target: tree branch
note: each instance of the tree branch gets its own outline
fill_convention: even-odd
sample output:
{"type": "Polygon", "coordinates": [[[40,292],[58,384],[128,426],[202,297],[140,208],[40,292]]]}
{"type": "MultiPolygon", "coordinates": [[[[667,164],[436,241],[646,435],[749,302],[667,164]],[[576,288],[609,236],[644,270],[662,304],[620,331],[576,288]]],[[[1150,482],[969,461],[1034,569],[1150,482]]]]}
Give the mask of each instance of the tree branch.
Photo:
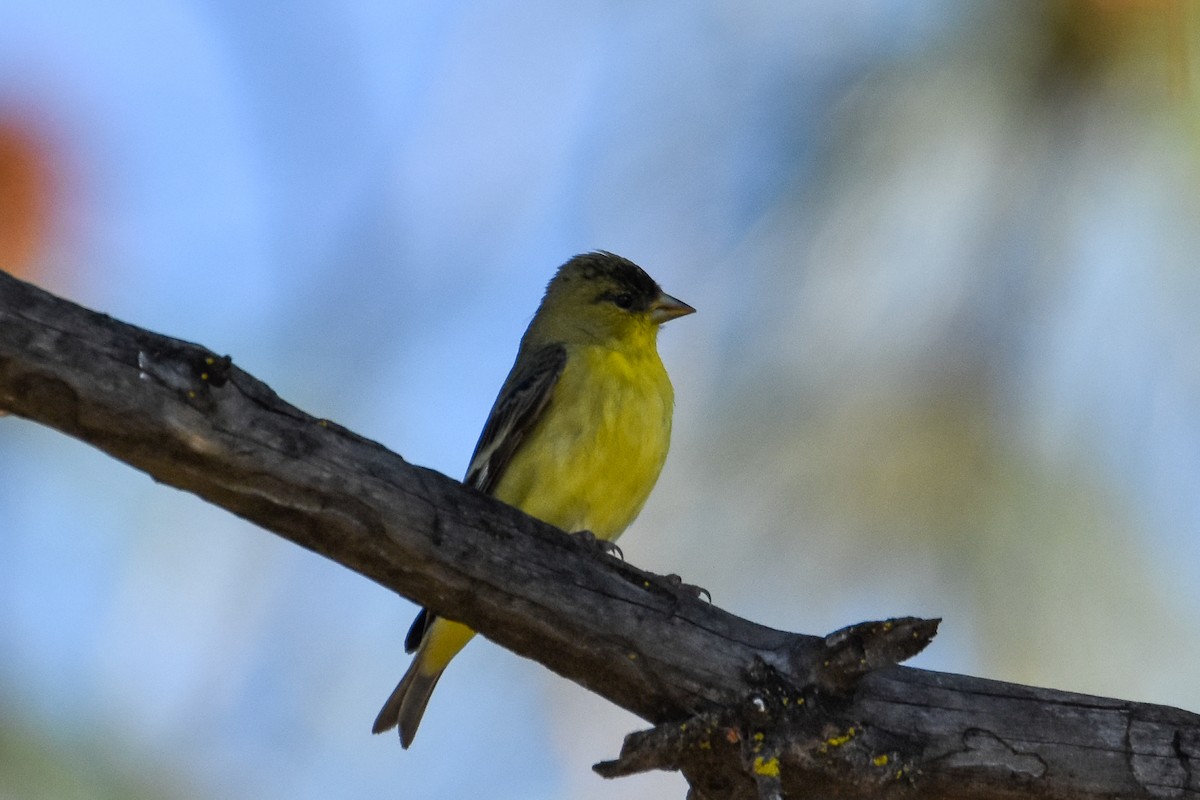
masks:
{"type": "Polygon", "coordinates": [[[207,349],[131,326],[64,301],[0,271],[0,407],[78,438],[170,485],[188,491],[478,630],[490,639],[557,672],[653,723],[653,730],[628,736],[619,759],[596,766],[607,777],[648,769],[681,769],[697,798],[838,797],[1009,798],[1200,797],[1200,716],[1172,708],[1093,697],[893,666],[923,648],[936,631],[936,621],[906,619],[852,626],[823,638],[779,632],[722,612],[676,582],[646,573],[435,472],[414,466],[368,439],[292,407],[254,377],[207,349]]]}

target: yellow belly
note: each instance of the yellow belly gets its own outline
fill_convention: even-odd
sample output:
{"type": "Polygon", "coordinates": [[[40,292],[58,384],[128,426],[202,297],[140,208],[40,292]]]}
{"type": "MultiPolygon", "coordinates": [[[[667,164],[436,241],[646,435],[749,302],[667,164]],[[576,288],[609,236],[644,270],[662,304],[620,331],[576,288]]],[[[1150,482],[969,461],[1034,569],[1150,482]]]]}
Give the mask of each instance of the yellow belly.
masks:
{"type": "MultiPolygon", "coordinates": [[[[672,386],[656,353],[638,356],[592,346],[569,352],[567,364],[555,388],[550,404],[508,465],[494,492],[495,497],[568,532],[588,530],[601,539],[615,540],[640,512],[664,464],[669,444],[673,399],[672,386]]],[[[439,617],[427,632],[411,668],[431,677],[438,675],[475,634],[468,626],[439,617]]]]}
{"type": "Polygon", "coordinates": [[[548,409],[507,467],[495,490],[494,496],[566,531],[589,530],[602,539],[616,539],[640,512],[661,471],[669,445],[673,397],[671,384],[656,352],[636,355],[600,347],[581,347],[568,354],[568,362],[556,386],[548,409]]]}

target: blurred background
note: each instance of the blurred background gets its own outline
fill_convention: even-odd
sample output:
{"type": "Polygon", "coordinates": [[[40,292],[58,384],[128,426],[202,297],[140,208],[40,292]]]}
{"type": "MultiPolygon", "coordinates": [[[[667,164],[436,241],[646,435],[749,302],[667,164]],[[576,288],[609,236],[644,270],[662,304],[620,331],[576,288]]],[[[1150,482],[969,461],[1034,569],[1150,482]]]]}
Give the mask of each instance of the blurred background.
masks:
{"type": "MultiPolygon", "coordinates": [[[[1200,313],[1200,85],[1197,7],[1182,0],[997,0],[550,2],[126,0],[0,0],[0,267],[114,317],[226,352],[292,402],[386,444],[409,460],[459,477],[547,278],[571,254],[599,247],[629,256],[701,313],[667,326],[659,344],[678,393],[673,452],[654,496],[621,545],[633,563],[707,587],[721,607],[775,627],[820,634],[862,619],[908,614],[945,617],[939,637],[915,665],[1200,710],[1200,313]]],[[[445,675],[412,751],[368,728],[406,663],[401,641],[415,608],[382,588],[57,434],[9,416],[0,432],[0,798],[136,797],[683,798],[684,781],[666,773],[606,783],[589,770],[642,721],[479,639],[445,675]]]]}

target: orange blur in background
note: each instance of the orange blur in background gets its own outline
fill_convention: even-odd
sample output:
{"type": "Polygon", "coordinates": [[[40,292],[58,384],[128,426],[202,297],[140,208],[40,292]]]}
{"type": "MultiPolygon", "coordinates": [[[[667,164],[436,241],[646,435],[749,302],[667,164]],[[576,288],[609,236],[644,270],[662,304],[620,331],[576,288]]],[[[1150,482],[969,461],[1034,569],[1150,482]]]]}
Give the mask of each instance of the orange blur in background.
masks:
{"type": "Polygon", "coordinates": [[[47,245],[52,225],[53,202],[55,191],[50,149],[33,126],[23,119],[0,117],[0,268],[26,280],[45,278],[47,245]]]}

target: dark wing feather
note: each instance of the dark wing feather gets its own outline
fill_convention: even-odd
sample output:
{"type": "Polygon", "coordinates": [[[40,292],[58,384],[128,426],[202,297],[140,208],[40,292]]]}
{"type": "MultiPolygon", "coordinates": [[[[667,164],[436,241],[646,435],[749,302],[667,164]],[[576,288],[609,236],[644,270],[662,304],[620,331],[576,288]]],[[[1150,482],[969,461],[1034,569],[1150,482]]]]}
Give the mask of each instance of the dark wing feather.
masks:
{"type": "MultiPolygon", "coordinates": [[[[540,348],[522,364],[520,358],[503,385],[475,448],[463,483],[489,495],[493,492],[508,464],[547,407],[555,386],[565,366],[567,358],[565,347],[559,343],[540,348]]],[[[405,639],[405,653],[414,652],[437,616],[424,607],[414,621],[405,639]]]]}
{"type": "Polygon", "coordinates": [[[522,365],[519,360],[508,377],[493,407],[476,446],[464,481],[466,485],[488,494],[493,492],[507,465],[547,407],[555,386],[565,366],[567,358],[565,347],[560,344],[552,344],[537,350],[522,365]]]}
{"type": "Polygon", "coordinates": [[[421,609],[411,625],[405,639],[404,646],[405,653],[411,653],[415,652],[424,636],[425,633],[432,621],[433,616],[427,607],[421,609]]]}

